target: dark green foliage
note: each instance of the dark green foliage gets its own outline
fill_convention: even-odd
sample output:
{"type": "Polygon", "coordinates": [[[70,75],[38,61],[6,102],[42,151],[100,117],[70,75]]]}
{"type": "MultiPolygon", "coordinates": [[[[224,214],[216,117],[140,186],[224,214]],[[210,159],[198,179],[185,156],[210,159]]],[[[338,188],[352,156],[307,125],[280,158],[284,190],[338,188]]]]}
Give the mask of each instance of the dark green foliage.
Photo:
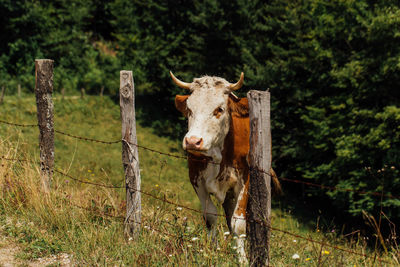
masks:
{"type": "MultiPolygon", "coordinates": [[[[117,96],[119,84],[119,70],[124,69],[133,70],[137,93],[138,119],[144,124],[151,126],[161,135],[181,137],[186,127],[184,120],[174,108],[173,100],[176,93],[185,93],[170,82],[168,71],[172,70],[180,79],[188,81],[205,74],[221,76],[235,82],[243,70],[245,74],[245,87],[238,93],[243,96],[248,89],[264,90],[270,88],[272,96],[272,108],[274,164],[281,176],[308,180],[327,185],[373,192],[400,195],[399,163],[400,159],[400,4],[396,1],[330,1],[326,0],[296,1],[218,1],[214,0],[192,1],[131,0],[83,1],[20,1],[0,0],[0,20],[2,27],[0,34],[0,82],[10,88],[6,92],[14,92],[19,82],[25,90],[32,90],[34,81],[34,59],[42,57],[55,59],[55,90],[63,88],[70,92],[85,88],[88,93],[97,94],[103,85],[106,93],[117,96]]],[[[307,194],[332,200],[332,206],[357,216],[361,211],[378,212],[381,204],[380,197],[338,191],[332,192],[306,187],[307,194]]],[[[383,211],[392,218],[400,219],[400,200],[386,197],[382,199],[383,211]]]]}

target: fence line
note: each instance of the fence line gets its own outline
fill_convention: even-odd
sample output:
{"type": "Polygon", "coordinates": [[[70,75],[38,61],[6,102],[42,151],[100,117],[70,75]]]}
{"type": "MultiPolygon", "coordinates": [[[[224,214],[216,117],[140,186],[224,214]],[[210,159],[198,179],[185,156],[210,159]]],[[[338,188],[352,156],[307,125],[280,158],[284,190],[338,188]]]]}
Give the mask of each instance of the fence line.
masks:
{"type": "MultiPolygon", "coordinates": [[[[363,195],[363,194],[377,196],[381,197],[381,196],[393,199],[400,199],[400,196],[396,195],[388,194],[382,194],[382,192],[359,190],[347,188],[342,188],[335,186],[324,185],[310,182],[282,177],[278,177],[278,179],[287,182],[306,185],[308,186],[317,187],[322,189],[336,191],[351,192],[363,195]]],[[[134,143],[125,141],[124,139],[110,141],[100,140],[92,138],[79,136],[68,133],[55,129],[55,132],[62,135],[81,140],[86,141],[105,144],[109,145],[123,142],[124,141],[141,149],[142,149],[165,156],[180,159],[187,160],[189,156],[183,156],[164,152],[151,148],[134,143]]],[[[25,127],[33,127],[39,125],[27,124],[21,124],[0,120],[0,124],[1,123],[14,126],[25,127]]],[[[201,159],[191,158],[192,161],[207,162],[213,164],[220,165],[220,163],[207,159],[201,159]]],[[[264,170],[257,170],[268,175],[272,175],[270,173],[264,170]]],[[[240,170],[245,168],[240,168],[234,167],[234,169],[240,170]]]]}
{"type": "MultiPolygon", "coordinates": [[[[316,240],[306,237],[284,230],[274,227],[268,226],[271,230],[283,233],[292,236],[305,240],[309,242],[315,243],[337,250],[371,259],[375,257],[366,255],[366,254],[347,249],[324,242],[316,240]]],[[[164,198],[159,197],[152,194],[148,192],[141,190],[137,190],[141,193],[148,196],[163,202],[169,204],[194,212],[201,214],[207,214],[214,215],[220,217],[227,217],[226,215],[218,213],[212,213],[204,212],[200,210],[196,209],[177,203],[168,200],[164,193],[164,198]]],[[[54,171],[77,182],[85,184],[107,188],[123,189],[126,186],[118,186],[110,185],[88,181],[82,180],[65,173],[55,168],[54,171]]],[[[38,163],[38,162],[15,158],[7,158],[1,155],[0,159],[8,160],[13,161],[24,161],[34,163],[38,163]]],[[[121,219],[126,219],[122,216],[117,216],[105,213],[101,213],[108,217],[113,217],[121,219]]],[[[82,207],[75,204],[69,203],[76,207],[84,209],[88,211],[94,212],[94,210],[89,208],[82,207]]],[[[386,263],[390,264],[390,262],[383,260],[378,257],[376,260],[382,263],[386,263]]],[[[252,220],[255,222],[261,224],[266,224],[259,220],[252,220]]],[[[154,231],[165,234],[165,232],[153,228],[154,231]]],[[[233,219],[245,219],[238,217],[233,217],[233,219]]],[[[170,233],[166,234],[172,236],[170,233]]],[[[173,236],[176,238],[179,236],[173,236]]],[[[71,202],[70,200],[67,201],[71,202]]],[[[192,242],[191,240],[188,241],[192,242]]]]}

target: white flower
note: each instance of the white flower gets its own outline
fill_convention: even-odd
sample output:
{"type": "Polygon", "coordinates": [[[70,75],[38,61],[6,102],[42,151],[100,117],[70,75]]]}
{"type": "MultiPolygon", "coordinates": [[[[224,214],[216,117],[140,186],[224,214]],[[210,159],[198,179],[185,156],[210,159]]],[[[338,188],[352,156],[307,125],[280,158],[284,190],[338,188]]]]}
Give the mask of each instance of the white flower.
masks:
{"type": "Polygon", "coordinates": [[[189,247],[189,248],[193,246],[190,244],[188,244],[187,247],[189,247]]]}
{"type": "Polygon", "coordinates": [[[169,254],[169,257],[172,257],[172,254],[169,254]]]}
{"type": "Polygon", "coordinates": [[[221,250],[220,247],[217,247],[217,251],[220,251],[221,250]]]}
{"type": "Polygon", "coordinates": [[[132,241],[134,239],[131,237],[129,237],[128,241],[132,241]]]}
{"type": "Polygon", "coordinates": [[[179,211],[183,210],[182,209],[182,207],[177,207],[176,209],[179,211]]]}
{"type": "Polygon", "coordinates": [[[232,247],[232,248],[236,250],[238,248],[236,246],[232,247]]]}
{"type": "Polygon", "coordinates": [[[293,254],[292,259],[299,259],[300,257],[297,253],[295,254],[293,254]]]}
{"type": "Polygon", "coordinates": [[[230,232],[224,232],[224,236],[226,236],[230,235],[230,232]]]}
{"type": "Polygon", "coordinates": [[[241,238],[246,238],[246,234],[242,234],[238,237],[241,238]]]}
{"type": "Polygon", "coordinates": [[[202,253],[203,251],[203,249],[198,250],[202,253]]]}
{"type": "Polygon", "coordinates": [[[297,240],[293,240],[294,243],[297,243],[297,240]]]}
{"type": "Polygon", "coordinates": [[[237,236],[234,236],[233,239],[236,240],[237,238],[237,236]]]}
{"type": "Polygon", "coordinates": [[[199,238],[198,237],[194,237],[190,240],[195,241],[199,240],[199,238]]]}

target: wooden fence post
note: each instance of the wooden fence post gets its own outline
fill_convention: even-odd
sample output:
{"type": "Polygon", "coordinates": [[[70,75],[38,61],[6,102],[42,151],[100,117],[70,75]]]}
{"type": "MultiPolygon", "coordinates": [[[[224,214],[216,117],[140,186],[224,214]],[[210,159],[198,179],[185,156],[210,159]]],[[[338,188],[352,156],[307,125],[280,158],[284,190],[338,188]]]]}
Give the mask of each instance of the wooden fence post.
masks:
{"type": "Polygon", "coordinates": [[[0,96],[0,104],[2,104],[4,100],[5,88],[5,86],[2,86],[2,88],[0,96]]]}
{"type": "Polygon", "coordinates": [[[63,86],[61,89],[61,99],[64,100],[65,90],[65,89],[63,86]]]}
{"type": "Polygon", "coordinates": [[[271,166],[271,143],[270,120],[270,93],[252,90],[247,93],[249,104],[250,130],[250,147],[249,158],[250,176],[249,197],[247,209],[248,218],[247,231],[249,237],[250,249],[250,266],[269,266],[270,217],[271,211],[271,176],[269,175],[271,166]]]}
{"type": "Polygon", "coordinates": [[[45,59],[35,59],[35,90],[37,109],[38,124],[40,133],[39,134],[39,139],[41,174],[42,185],[44,192],[48,193],[50,191],[50,187],[53,174],[54,162],[54,129],[53,116],[54,118],[53,110],[54,108],[52,99],[53,85],[53,60],[45,59]]]}
{"type": "Polygon", "coordinates": [[[22,96],[21,95],[21,86],[18,82],[17,89],[18,97],[22,96]]]}
{"type": "Polygon", "coordinates": [[[134,101],[134,84],[132,75],[132,71],[123,71],[120,72],[120,107],[122,126],[122,160],[125,173],[126,194],[127,196],[125,226],[125,234],[129,237],[133,238],[137,236],[140,230],[141,216],[141,196],[140,192],[141,184],[138,152],[136,132],[135,108],[134,101]]]}
{"type": "Polygon", "coordinates": [[[102,98],[103,96],[104,90],[104,86],[101,86],[100,95],[102,98]]]}
{"type": "Polygon", "coordinates": [[[85,91],[85,89],[83,88],[81,88],[81,99],[84,99],[85,91]]]}

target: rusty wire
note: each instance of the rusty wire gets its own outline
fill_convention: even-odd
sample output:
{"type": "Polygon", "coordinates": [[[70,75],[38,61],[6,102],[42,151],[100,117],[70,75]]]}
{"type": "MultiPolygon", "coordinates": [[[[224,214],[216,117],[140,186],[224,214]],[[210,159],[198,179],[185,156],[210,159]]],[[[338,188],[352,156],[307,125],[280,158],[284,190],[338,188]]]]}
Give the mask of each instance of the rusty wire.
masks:
{"type": "MultiPolygon", "coordinates": [[[[164,198],[159,197],[147,192],[124,186],[117,186],[87,181],[76,178],[57,169],[54,169],[54,171],[75,181],[86,184],[108,188],[127,188],[131,189],[158,200],[179,207],[202,214],[208,214],[222,217],[226,217],[226,215],[215,213],[209,213],[179,204],[168,200],[164,194],[164,198]]],[[[360,194],[370,194],[376,196],[384,196],[386,197],[400,199],[400,196],[396,196],[380,193],[382,192],[368,192],[368,191],[340,188],[333,186],[328,186],[294,179],[282,178],[284,177],[278,178],[284,181],[306,185],[336,191],[354,192],[360,194]]],[[[319,241],[280,229],[271,226],[267,226],[272,230],[276,231],[312,242],[338,250],[368,258],[374,258],[365,254],[343,248],[319,241]]],[[[57,130],[55,132],[69,137],[81,140],[105,144],[112,144],[119,143],[126,140],[121,140],[107,141],[73,135],[68,133],[57,130]]],[[[187,159],[187,156],[176,155],[160,151],[133,143],[129,142],[128,143],[142,149],[162,155],[182,159],[187,159]]],[[[0,123],[1,123],[13,126],[24,127],[35,127],[39,124],[23,124],[8,122],[0,119],[0,123]]],[[[15,158],[9,158],[1,155],[0,159],[11,161],[28,161],[27,159],[15,158]]],[[[190,159],[219,165],[220,163],[212,161],[208,159],[194,159],[190,159]]],[[[163,234],[171,236],[171,233],[166,233],[154,228],[149,227],[150,229],[163,234]]],[[[125,217],[102,213],[105,216],[119,218],[123,218],[125,217]]],[[[93,210],[75,205],[74,206],[94,212],[93,210]]],[[[265,174],[270,175],[270,173],[263,170],[257,170],[265,174]]],[[[382,263],[390,263],[388,262],[377,258],[378,261],[382,263]]],[[[172,236],[176,238],[183,238],[176,236],[172,236]]],[[[244,218],[235,218],[239,220],[244,218]]],[[[262,223],[259,220],[258,223],[262,223]]]]}
{"type": "MultiPolygon", "coordinates": [[[[110,185],[88,181],[76,178],[57,169],[54,169],[54,171],[77,182],[90,185],[103,187],[108,188],[127,188],[131,189],[158,200],[187,210],[199,213],[204,215],[208,214],[221,217],[228,217],[222,214],[216,213],[212,213],[206,212],[199,210],[180,204],[171,201],[167,199],[164,194],[164,198],[159,197],[147,192],[124,186],[118,186],[110,185]]],[[[266,227],[270,228],[271,230],[276,231],[302,239],[310,242],[315,243],[338,250],[367,258],[374,258],[363,253],[362,253],[347,249],[327,243],[306,237],[284,230],[267,225],[266,227]]],[[[151,230],[177,238],[182,238],[162,231],[153,227],[148,226],[151,230]]],[[[100,213],[103,215],[108,217],[112,217],[121,219],[126,217],[104,213],[100,213]]],[[[2,155],[1,159],[9,160],[24,161],[28,160],[22,159],[10,158],[6,158],[2,155]]],[[[93,209],[87,208],[72,204],[76,207],[93,212],[95,211],[93,209]]],[[[256,219],[246,221],[251,221],[262,224],[266,223],[256,219]]],[[[378,261],[382,263],[390,263],[388,262],[377,258],[378,261]]],[[[232,219],[239,219],[246,220],[246,219],[234,216],[232,219]]],[[[191,240],[188,241],[192,242],[191,240]]]]}

